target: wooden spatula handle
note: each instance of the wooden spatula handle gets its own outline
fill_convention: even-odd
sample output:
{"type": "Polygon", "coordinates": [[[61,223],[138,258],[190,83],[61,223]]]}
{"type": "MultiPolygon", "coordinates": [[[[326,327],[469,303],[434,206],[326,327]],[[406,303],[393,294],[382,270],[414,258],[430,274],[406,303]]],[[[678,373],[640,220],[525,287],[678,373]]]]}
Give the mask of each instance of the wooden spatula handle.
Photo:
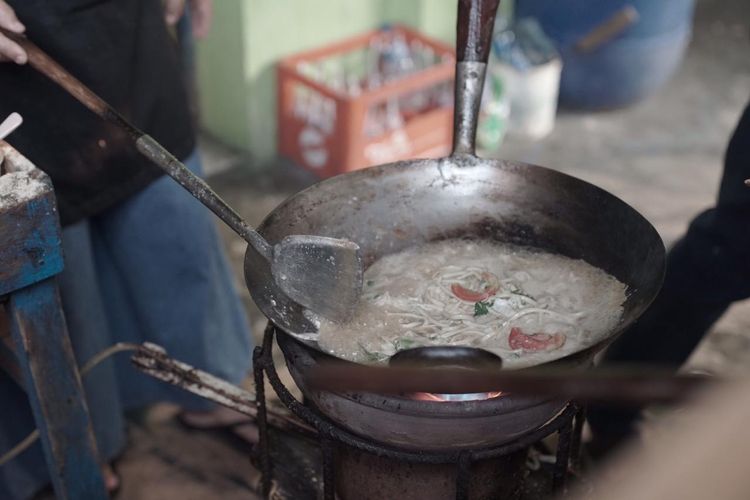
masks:
{"type": "Polygon", "coordinates": [[[175,180],[192,195],[210,209],[230,227],[267,258],[270,254],[270,245],[255,231],[201,179],[195,175],[183,164],[155,140],[134,126],[113,108],[25,36],[0,28],[0,32],[18,44],[27,52],[29,64],[36,70],[56,83],[98,116],[107,121],[120,127],[130,135],[138,151],[175,180]]]}
{"type": "Polygon", "coordinates": [[[59,85],[89,109],[100,117],[121,127],[129,133],[134,141],[145,134],[134,127],[102,99],[61,66],[35,44],[23,35],[0,28],[0,32],[22,47],[28,54],[28,64],[38,71],[46,76],[59,85]]]}

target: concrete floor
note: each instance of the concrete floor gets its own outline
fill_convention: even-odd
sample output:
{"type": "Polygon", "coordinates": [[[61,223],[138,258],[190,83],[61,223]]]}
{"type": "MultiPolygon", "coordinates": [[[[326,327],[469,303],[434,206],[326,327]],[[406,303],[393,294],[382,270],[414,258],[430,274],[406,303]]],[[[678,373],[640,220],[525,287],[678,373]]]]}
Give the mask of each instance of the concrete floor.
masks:
{"type": "MultiPolygon", "coordinates": [[[[699,0],[694,37],[683,65],[668,86],[645,101],[629,109],[591,114],[560,113],[554,132],[541,142],[529,143],[508,138],[499,153],[501,157],[553,167],[602,186],[638,209],[656,226],[667,244],[678,238],[694,215],[712,204],[720,176],[724,147],[750,93],[750,47],[748,43],[750,3],[745,0],[699,0]]],[[[214,435],[191,433],[174,424],[168,408],[159,408],[131,431],[131,448],[121,462],[124,484],[121,499],[156,499],[255,498],[249,490],[257,479],[247,460],[247,454],[214,435]]],[[[310,176],[282,162],[263,174],[252,169],[248,159],[205,139],[204,149],[209,170],[217,172],[209,181],[251,224],[256,224],[284,198],[312,182],[310,176]]],[[[690,367],[723,374],[747,371],[750,366],[750,301],[736,304],[714,328],[691,359],[690,367]]],[[[263,320],[251,302],[240,277],[244,244],[222,225],[221,230],[236,271],[237,285],[247,303],[256,334],[262,334],[263,320]]]]}

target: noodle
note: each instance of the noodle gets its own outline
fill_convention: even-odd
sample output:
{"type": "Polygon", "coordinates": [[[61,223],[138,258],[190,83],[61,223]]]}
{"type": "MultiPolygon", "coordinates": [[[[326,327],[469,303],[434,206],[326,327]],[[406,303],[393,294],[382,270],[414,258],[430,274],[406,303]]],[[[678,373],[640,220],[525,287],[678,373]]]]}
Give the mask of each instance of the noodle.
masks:
{"type": "Polygon", "coordinates": [[[618,325],[627,288],[613,277],[583,261],[529,249],[485,241],[447,240],[427,244],[381,258],[366,271],[363,296],[353,320],[345,325],[338,325],[319,318],[319,343],[327,351],[337,356],[357,362],[384,362],[397,351],[413,347],[431,345],[464,345],[480,347],[494,352],[502,357],[506,367],[515,368],[545,362],[579,350],[595,342],[618,325]]]}

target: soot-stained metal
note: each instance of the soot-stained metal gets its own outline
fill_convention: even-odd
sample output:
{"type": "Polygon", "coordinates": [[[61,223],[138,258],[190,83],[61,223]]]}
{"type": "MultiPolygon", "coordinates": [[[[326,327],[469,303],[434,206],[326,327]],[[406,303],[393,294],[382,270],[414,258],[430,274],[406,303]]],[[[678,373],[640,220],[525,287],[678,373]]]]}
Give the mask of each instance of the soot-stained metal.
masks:
{"type": "MultiPolygon", "coordinates": [[[[254,418],[257,418],[257,409],[256,394],[239,387],[211,374],[169,357],[163,347],[150,343],[143,343],[131,358],[132,363],[141,371],[159,380],[174,385],[194,394],[254,418]]],[[[308,434],[314,432],[312,428],[295,419],[277,412],[269,412],[268,419],[271,424],[278,428],[308,434]]]]}

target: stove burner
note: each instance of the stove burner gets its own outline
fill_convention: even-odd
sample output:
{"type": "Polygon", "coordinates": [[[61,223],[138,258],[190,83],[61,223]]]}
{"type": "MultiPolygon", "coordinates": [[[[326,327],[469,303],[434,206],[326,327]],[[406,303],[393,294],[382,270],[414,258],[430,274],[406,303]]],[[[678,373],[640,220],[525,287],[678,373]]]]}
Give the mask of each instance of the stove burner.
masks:
{"type": "Polygon", "coordinates": [[[314,408],[309,407],[296,400],[280,379],[276,370],[272,354],[275,329],[270,323],[265,331],[262,345],[254,349],[254,372],[258,410],[257,420],[260,436],[257,456],[263,478],[262,485],[263,493],[267,498],[271,492],[273,470],[269,445],[269,434],[264,383],[267,376],[271,386],[281,401],[292,413],[317,430],[319,442],[323,458],[323,492],[325,500],[334,500],[336,488],[336,449],[344,450],[343,455],[352,454],[358,457],[368,456],[375,460],[383,459],[418,466],[425,465],[454,467],[456,500],[468,500],[473,464],[487,465],[517,456],[534,444],[554,433],[558,433],[558,443],[552,477],[552,491],[564,490],[570,468],[576,469],[580,448],[580,439],[584,416],[583,407],[571,402],[556,416],[541,427],[501,446],[464,450],[453,450],[442,452],[404,450],[354,434],[337,425],[314,408]]]}
{"type": "Polygon", "coordinates": [[[413,399],[425,401],[448,402],[473,401],[491,399],[502,396],[504,394],[498,390],[494,392],[458,394],[444,394],[421,392],[408,394],[407,396],[413,399]]]}

